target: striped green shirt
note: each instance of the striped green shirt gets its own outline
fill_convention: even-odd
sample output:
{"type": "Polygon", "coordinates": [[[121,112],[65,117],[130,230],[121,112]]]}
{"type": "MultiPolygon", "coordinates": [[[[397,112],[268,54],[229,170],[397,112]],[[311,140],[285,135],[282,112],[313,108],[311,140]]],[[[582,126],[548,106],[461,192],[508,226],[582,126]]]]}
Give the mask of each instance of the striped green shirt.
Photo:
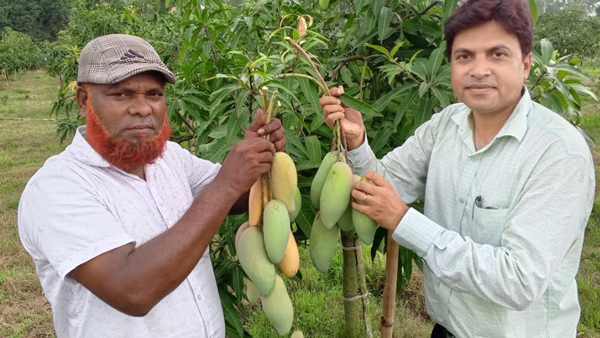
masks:
{"type": "Polygon", "coordinates": [[[590,150],[581,134],[564,118],[531,100],[526,89],[517,106],[496,137],[485,147],[475,151],[469,108],[463,104],[452,104],[416,130],[414,135],[379,161],[366,142],[348,154],[354,173],[364,175],[368,169],[382,174],[395,188],[401,198],[408,204],[424,198],[424,215],[411,208],[396,228],[393,237],[398,243],[416,252],[424,261],[425,294],[427,310],[432,319],[444,326],[458,337],[513,337],[517,338],[552,337],[562,338],[575,337],[580,314],[576,280],[585,229],[593,204],[595,188],[594,167],[590,150]]]}

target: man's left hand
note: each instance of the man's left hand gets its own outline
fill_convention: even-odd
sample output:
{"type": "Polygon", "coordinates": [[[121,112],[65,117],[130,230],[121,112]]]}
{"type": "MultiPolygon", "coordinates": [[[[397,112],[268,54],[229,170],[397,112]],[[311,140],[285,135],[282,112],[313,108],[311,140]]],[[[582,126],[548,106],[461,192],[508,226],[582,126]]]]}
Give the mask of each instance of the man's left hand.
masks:
{"type": "Polygon", "coordinates": [[[394,231],[409,208],[399,196],[391,184],[380,175],[370,171],[364,176],[373,183],[362,181],[356,182],[352,191],[352,196],[354,199],[351,206],[356,210],[368,216],[376,222],[382,227],[394,231]]]}
{"type": "Polygon", "coordinates": [[[247,130],[245,134],[245,139],[253,138],[257,137],[261,137],[265,135],[270,135],[270,140],[274,145],[277,152],[281,152],[285,151],[286,145],[286,139],[285,130],[280,120],[278,119],[274,119],[268,123],[266,123],[266,115],[261,109],[257,109],[256,114],[256,119],[249,125],[247,130]]]}

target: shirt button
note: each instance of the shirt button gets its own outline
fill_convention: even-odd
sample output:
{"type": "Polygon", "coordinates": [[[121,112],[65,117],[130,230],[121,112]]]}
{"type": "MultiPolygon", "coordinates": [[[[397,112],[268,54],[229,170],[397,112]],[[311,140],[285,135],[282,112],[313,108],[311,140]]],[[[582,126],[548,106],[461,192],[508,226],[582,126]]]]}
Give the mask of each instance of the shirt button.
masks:
{"type": "Polygon", "coordinates": [[[201,301],[202,299],[202,297],[199,293],[197,296],[197,299],[201,301]]]}
{"type": "Polygon", "coordinates": [[[464,203],[464,198],[460,197],[462,198],[459,198],[459,203],[462,203],[460,204],[464,203]]]}

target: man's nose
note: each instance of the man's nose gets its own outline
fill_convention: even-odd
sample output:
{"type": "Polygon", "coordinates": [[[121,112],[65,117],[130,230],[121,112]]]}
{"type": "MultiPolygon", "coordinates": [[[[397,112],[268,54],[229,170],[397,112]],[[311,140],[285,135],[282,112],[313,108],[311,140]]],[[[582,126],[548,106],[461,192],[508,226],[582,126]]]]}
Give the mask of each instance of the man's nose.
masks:
{"type": "Polygon", "coordinates": [[[146,95],[137,94],[134,95],[130,105],[129,104],[128,113],[131,115],[139,115],[145,117],[152,114],[152,109],[151,105],[147,101],[146,95]]]}

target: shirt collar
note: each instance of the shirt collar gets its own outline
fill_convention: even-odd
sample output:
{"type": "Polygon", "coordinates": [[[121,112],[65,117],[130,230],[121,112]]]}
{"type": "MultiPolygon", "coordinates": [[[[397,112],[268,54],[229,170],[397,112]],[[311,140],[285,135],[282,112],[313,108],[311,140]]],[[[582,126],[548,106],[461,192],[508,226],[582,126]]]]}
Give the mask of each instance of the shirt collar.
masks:
{"type": "MultiPolygon", "coordinates": [[[[511,114],[501,129],[495,137],[494,140],[505,136],[511,136],[516,138],[520,143],[526,132],[527,128],[527,117],[532,107],[532,101],[528,89],[524,86],[524,93],[511,114]]],[[[463,132],[471,134],[472,129],[469,118],[471,111],[466,105],[462,110],[453,116],[452,119],[463,132]]]]}
{"type": "Polygon", "coordinates": [[[82,162],[91,166],[102,167],[110,167],[110,163],[103,158],[89,143],[86,138],[86,126],[80,126],[76,131],[75,135],[70,148],[75,157],[82,162]]]}

